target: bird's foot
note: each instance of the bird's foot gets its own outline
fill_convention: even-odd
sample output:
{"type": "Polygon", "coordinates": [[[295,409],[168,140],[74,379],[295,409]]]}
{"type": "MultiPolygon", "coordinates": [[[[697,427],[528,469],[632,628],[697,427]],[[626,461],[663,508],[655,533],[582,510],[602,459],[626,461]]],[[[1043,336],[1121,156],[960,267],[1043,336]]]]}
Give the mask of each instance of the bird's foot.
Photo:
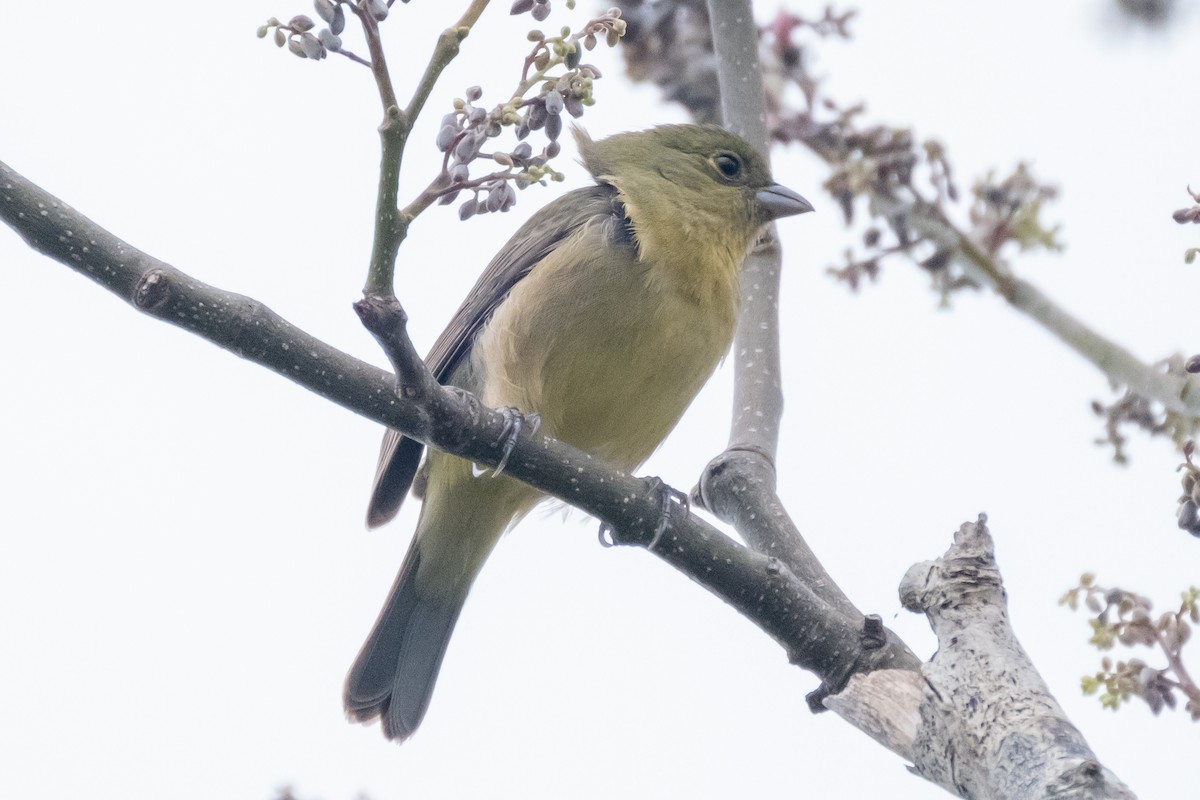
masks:
{"type": "Polygon", "coordinates": [[[493,478],[501,475],[505,468],[509,458],[524,427],[528,422],[532,434],[537,432],[540,427],[541,421],[540,416],[535,413],[525,414],[512,407],[504,407],[499,410],[504,418],[504,424],[501,436],[503,443],[502,456],[499,462],[491,474],[493,478]]]}
{"type": "MultiPolygon", "coordinates": [[[[688,495],[666,484],[662,479],[654,476],[644,479],[649,485],[649,491],[659,495],[660,508],[657,523],[651,540],[647,546],[647,550],[652,550],[658,545],[670,522],[673,507],[678,504],[687,515],[690,508],[688,495]]],[[[617,539],[616,531],[610,523],[602,521],[599,526],[598,537],[601,545],[607,548],[622,543],[617,539]]]]}
{"type": "Polygon", "coordinates": [[[668,485],[658,477],[651,477],[647,479],[650,483],[651,491],[659,492],[660,509],[658,522],[651,540],[647,547],[648,550],[653,550],[660,541],[670,522],[673,507],[676,503],[681,507],[686,515],[689,510],[689,498],[687,494],[668,485]]]}

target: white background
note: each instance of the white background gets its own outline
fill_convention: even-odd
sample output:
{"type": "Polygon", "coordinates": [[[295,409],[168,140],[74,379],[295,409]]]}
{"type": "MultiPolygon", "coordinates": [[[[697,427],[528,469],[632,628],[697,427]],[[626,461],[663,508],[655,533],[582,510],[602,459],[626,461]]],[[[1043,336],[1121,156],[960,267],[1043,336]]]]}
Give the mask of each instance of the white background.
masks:
{"type": "MultiPolygon", "coordinates": [[[[594,523],[579,512],[536,514],[503,541],[473,591],[421,732],[400,748],[342,718],[341,681],[399,565],[418,506],[412,501],[396,524],[368,534],[361,525],[380,432],[376,426],[178,330],[141,316],[91,283],[0,231],[3,412],[0,416],[0,798],[264,798],[288,782],[305,798],[528,798],[789,796],[930,798],[944,796],[834,715],[810,716],[803,699],[817,684],[749,623],[643,551],[598,548],[594,523]]],[[[934,648],[925,621],[899,610],[895,587],[910,563],[942,554],[958,524],[988,511],[1019,636],[1100,757],[1145,798],[1194,796],[1198,729],[1177,712],[1157,719],[1137,703],[1114,715],[1079,693],[1079,677],[1097,667],[1084,616],[1057,607],[1056,598],[1088,568],[1106,582],[1152,593],[1165,608],[1196,578],[1198,543],[1173,526],[1177,457],[1166,442],[1134,437],[1128,469],[1111,464],[1088,402],[1112,396],[1102,375],[991,294],[961,294],[945,312],[917,270],[898,261],[857,297],[824,275],[852,240],[822,185],[826,170],[799,148],[775,153],[776,178],[812,198],[820,213],[783,221],[786,423],[779,482],[792,513],[832,573],[861,608],[879,613],[924,657],[934,648]]],[[[137,246],[210,283],[258,298],[299,326],[362,358],[385,363],[349,308],[365,278],[376,176],[378,101],[367,70],[340,59],[305,63],[253,37],[262,20],[312,9],[278,0],[202,5],[140,2],[8,4],[0,62],[0,158],[137,246]]],[[[1108,2],[863,2],[854,43],[820,46],[817,65],[840,100],[869,99],[871,116],[947,142],[964,194],[974,176],[1025,160],[1064,189],[1048,218],[1062,223],[1065,254],[1021,257],[1015,267],[1073,312],[1147,360],[1200,349],[1193,320],[1200,277],[1181,258],[1200,234],[1169,219],[1199,179],[1194,16],[1164,36],[1115,26],[1108,2]]],[[[402,251],[397,284],[422,350],[430,344],[484,264],[522,219],[563,188],[524,191],[514,212],[459,223],[452,209],[436,208],[418,222],[402,251]]],[[[404,197],[412,196],[436,169],[432,138],[451,97],[480,82],[490,103],[512,91],[530,19],[510,20],[502,1],[489,10],[438,88],[406,161],[404,197]]],[[[731,385],[720,372],[646,470],[686,489],[724,442],[731,385]]],[[[614,53],[596,51],[599,102],[582,121],[597,136],[685,118],[650,87],[629,87],[614,53]]],[[[384,30],[397,87],[406,95],[440,28],[455,20],[462,2],[398,4],[384,30]]],[[[585,19],[557,2],[550,29],[585,19]]],[[[584,184],[587,175],[566,157],[567,188],[584,184]]]]}

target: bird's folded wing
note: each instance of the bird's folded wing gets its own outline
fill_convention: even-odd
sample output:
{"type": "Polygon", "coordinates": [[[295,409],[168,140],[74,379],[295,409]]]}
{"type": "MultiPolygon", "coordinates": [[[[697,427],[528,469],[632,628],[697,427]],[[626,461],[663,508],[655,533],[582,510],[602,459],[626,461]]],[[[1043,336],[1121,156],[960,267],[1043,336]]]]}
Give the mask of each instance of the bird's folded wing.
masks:
{"type": "MultiPolygon", "coordinates": [[[[610,221],[610,235],[624,237],[628,235],[624,209],[611,185],[598,185],[569,192],[541,209],[522,226],[491,261],[449,324],[436,341],[425,362],[438,382],[455,384],[473,392],[478,389],[468,372],[469,366],[467,355],[476,337],[496,309],[518,282],[559,245],[589,223],[610,221]]],[[[370,528],[383,524],[398,513],[418,470],[425,445],[390,429],[384,436],[367,518],[370,528]]]]}

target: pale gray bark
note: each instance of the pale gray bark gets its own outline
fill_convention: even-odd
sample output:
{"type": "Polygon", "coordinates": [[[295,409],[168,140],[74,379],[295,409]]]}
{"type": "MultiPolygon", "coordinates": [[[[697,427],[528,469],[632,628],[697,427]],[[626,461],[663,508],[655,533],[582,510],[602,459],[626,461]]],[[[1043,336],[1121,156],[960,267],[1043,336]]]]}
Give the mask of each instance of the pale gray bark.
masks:
{"type": "Polygon", "coordinates": [[[1066,717],[1015,636],[1007,612],[1007,603],[985,515],[961,526],[952,545],[942,559],[913,565],[900,585],[901,600],[908,609],[926,614],[940,644],[936,655],[921,669],[923,680],[919,724],[912,749],[915,772],[962,797],[1019,800],[1030,798],[1133,798],[1133,793],[1095,757],[1081,734],[1066,717]]]}

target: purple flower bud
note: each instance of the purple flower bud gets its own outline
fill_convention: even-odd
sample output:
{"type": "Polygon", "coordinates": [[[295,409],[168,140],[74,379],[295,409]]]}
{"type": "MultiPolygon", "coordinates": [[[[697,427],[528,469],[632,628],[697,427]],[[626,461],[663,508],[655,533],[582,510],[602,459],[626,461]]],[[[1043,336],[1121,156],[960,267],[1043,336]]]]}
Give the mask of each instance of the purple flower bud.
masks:
{"type": "Polygon", "coordinates": [[[536,103],[530,107],[528,118],[528,125],[531,130],[539,130],[544,127],[549,116],[545,107],[542,103],[536,103]]]}
{"type": "Polygon", "coordinates": [[[314,0],[314,7],[319,16],[327,23],[332,23],[337,5],[331,0],[314,0]]]}
{"type": "Polygon", "coordinates": [[[315,36],[307,32],[301,35],[301,44],[307,57],[316,60],[318,60],[326,57],[326,52],[324,47],[315,36]]]}
{"type": "Polygon", "coordinates": [[[554,116],[559,114],[563,110],[564,104],[562,95],[559,92],[556,91],[546,94],[544,103],[546,112],[550,115],[554,116]]]}
{"type": "Polygon", "coordinates": [[[335,9],[333,19],[329,21],[330,28],[334,34],[339,35],[344,31],[345,25],[345,15],[340,3],[335,9]]]}
{"type": "Polygon", "coordinates": [[[478,152],[479,147],[481,143],[475,134],[469,132],[460,140],[454,151],[455,157],[460,161],[465,163],[471,161],[478,152]]]}
{"type": "Polygon", "coordinates": [[[515,0],[510,10],[510,15],[518,15],[528,12],[534,5],[534,0],[515,0]]]}
{"type": "Polygon", "coordinates": [[[506,212],[514,206],[517,201],[516,190],[508,183],[503,184],[504,195],[501,207],[501,212],[506,212]]]}
{"type": "Polygon", "coordinates": [[[468,101],[473,103],[479,100],[482,96],[483,92],[481,86],[471,86],[466,91],[466,97],[468,101]]]}
{"type": "Polygon", "coordinates": [[[303,32],[311,30],[315,24],[311,18],[305,15],[296,15],[289,21],[288,26],[296,31],[303,32]]]}
{"type": "Polygon", "coordinates": [[[1177,519],[1178,527],[1182,529],[1189,530],[1195,527],[1200,520],[1200,514],[1196,503],[1189,498],[1179,505],[1177,513],[1177,519]]]}
{"type": "Polygon", "coordinates": [[[552,141],[556,140],[562,131],[562,117],[559,115],[553,115],[547,119],[545,127],[547,137],[552,141]]]}
{"type": "Polygon", "coordinates": [[[457,134],[457,130],[455,126],[451,125],[444,125],[439,131],[435,143],[438,150],[442,152],[446,152],[452,144],[457,134]]]}
{"type": "Polygon", "coordinates": [[[478,203],[476,198],[472,197],[463,203],[459,209],[459,214],[460,220],[466,220],[468,219],[477,213],[478,203]]]}
{"type": "Polygon", "coordinates": [[[327,50],[338,53],[341,49],[341,39],[328,28],[323,28],[318,35],[318,40],[327,50]]]}

